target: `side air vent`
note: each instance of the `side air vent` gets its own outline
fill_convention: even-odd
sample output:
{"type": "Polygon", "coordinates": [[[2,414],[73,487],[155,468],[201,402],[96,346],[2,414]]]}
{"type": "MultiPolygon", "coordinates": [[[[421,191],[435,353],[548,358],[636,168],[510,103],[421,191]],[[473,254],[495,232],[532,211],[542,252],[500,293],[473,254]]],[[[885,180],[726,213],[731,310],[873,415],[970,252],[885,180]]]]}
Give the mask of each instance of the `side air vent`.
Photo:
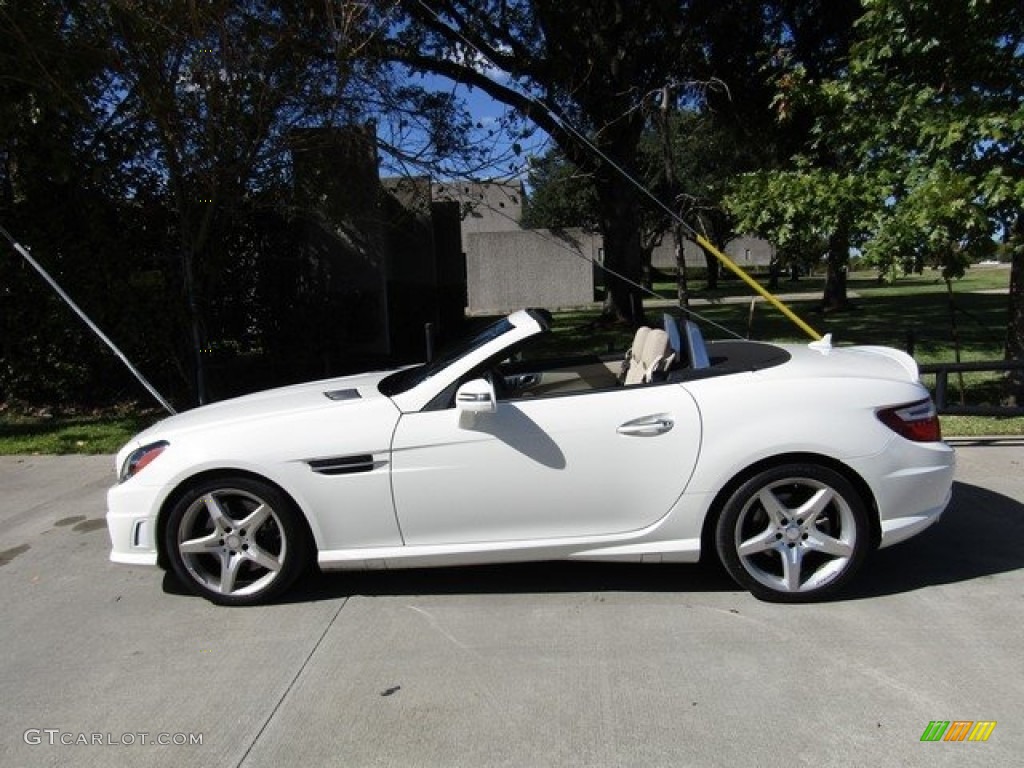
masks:
{"type": "Polygon", "coordinates": [[[329,399],[333,401],[341,401],[355,399],[360,399],[361,397],[357,389],[351,388],[349,389],[341,389],[324,392],[324,395],[329,399]]]}
{"type": "Polygon", "coordinates": [[[361,455],[309,460],[308,464],[314,472],[325,475],[336,475],[351,474],[372,471],[376,465],[371,454],[361,455]]]}

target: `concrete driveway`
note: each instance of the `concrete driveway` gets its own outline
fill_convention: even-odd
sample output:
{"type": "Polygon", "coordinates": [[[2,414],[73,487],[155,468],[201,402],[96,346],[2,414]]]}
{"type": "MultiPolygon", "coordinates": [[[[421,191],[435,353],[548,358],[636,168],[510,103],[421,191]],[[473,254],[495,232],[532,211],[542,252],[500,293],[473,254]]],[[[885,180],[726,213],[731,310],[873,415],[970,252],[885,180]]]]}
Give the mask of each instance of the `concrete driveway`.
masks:
{"type": "Polygon", "coordinates": [[[0,458],[0,765],[5,766],[472,766],[998,766],[1019,764],[1024,742],[1024,442],[961,446],[954,502],[941,523],[915,540],[876,554],[849,593],[834,603],[788,607],[757,602],[715,569],[687,566],[556,564],[323,576],[309,579],[282,604],[250,609],[218,608],[182,592],[158,570],[111,565],[103,522],[105,489],[114,476],[110,457],[0,458]],[[920,742],[930,721],[996,721],[988,742],[920,742]]]}

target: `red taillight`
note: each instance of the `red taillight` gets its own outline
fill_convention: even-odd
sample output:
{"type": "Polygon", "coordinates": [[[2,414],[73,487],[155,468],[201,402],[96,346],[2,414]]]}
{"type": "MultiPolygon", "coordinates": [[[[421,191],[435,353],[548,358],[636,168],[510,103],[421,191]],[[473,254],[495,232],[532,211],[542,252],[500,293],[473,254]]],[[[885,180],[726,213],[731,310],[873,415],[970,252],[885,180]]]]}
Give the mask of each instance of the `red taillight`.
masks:
{"type": "Polygon", "coordinates": [[[877,412],[878,418],[888,427],[906,439],[916,442],[936,442],[941,441],[941,429],[937,412],[931,400],[925,400],[884,409],[877,412]]]}

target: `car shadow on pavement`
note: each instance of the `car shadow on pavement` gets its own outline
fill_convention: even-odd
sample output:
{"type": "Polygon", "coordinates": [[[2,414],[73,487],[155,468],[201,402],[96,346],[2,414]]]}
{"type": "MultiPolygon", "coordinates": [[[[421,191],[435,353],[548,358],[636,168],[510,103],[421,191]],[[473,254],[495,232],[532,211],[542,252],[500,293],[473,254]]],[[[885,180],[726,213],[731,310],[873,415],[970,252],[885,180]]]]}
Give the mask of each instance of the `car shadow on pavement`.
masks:
{"type": "Polygon", "coordinates": [[[902,593],[929,586],[954,583],[992,576],[1024,568],[1024,504],[1014,499],[978,486],[957,482],[953,488],[953,499],[939,522],[915,538],[874,553],[850,586],[838,599],[855,599],[902,593]]]}
{"type": "Polygon", "coordinates": [[[585,592],[709,592],[740,591],[738,587],[717,564],[649,564],[552,561],[495,565],[370,571],[329,572],[307,576],[282,598],[280,602],[297,602],[321,600],[353,595],[376,596],[566,593],[585,592]]]}

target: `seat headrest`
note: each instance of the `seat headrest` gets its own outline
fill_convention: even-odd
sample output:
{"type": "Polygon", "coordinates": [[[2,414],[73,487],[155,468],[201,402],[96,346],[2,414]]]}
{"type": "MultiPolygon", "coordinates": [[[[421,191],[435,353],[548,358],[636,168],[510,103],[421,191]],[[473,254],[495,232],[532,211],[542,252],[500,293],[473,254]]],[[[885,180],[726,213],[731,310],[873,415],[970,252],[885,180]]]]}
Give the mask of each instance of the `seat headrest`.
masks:
{"type": "Polygon", "coordinates": [[[630,350],[630,356],[635,359],[640,359],[644,348],[645,343],[652,329],[646,326],[641,326],[636,332],[630,350]]]}
{"type": "Polygon", "coordinates": [[[671,351],[670,338],[668,333],[661,329],[651,329],[645,339],[642,353],[640,359],[644,364],[649,366],[666,357],[671,351]]]}

